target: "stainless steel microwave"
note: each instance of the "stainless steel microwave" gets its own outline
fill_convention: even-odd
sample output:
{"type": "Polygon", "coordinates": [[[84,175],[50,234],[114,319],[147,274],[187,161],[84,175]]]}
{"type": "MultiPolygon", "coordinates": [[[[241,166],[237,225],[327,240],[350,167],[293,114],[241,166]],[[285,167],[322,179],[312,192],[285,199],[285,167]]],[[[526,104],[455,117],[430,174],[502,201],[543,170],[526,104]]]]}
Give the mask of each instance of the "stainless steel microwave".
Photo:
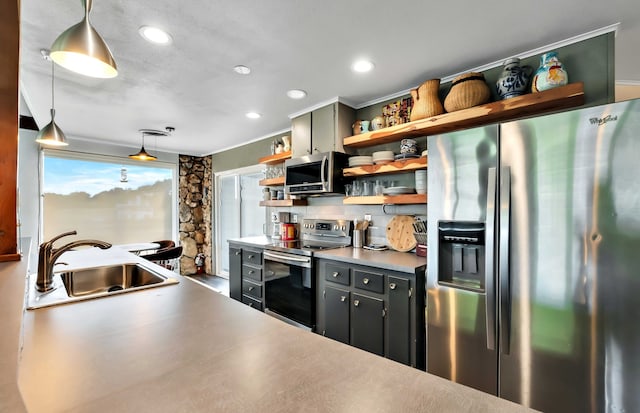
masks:
{"type": "Polygon", "coordinates": [[[344,183],[342,169],[347,166],[349,155],[339,152],[332,151],[323,153],[308,155],[296,158],[289,159],[285,161],[285,192],[290,194],[301,195],[328,194],[339,193],[344,193],[344,183]]]}

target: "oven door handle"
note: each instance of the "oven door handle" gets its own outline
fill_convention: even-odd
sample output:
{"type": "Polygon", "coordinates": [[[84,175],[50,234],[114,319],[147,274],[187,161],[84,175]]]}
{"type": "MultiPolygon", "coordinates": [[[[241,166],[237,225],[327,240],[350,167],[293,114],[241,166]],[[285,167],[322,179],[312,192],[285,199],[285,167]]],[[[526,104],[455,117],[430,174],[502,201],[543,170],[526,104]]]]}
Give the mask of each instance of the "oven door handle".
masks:
{"type": "Polygon", "coordinates": [[[299,257],[288,255],[284,255],[275,253],[268,251],[264,251],[264,257],[269,258],[275,261],[287,263],[292,262],[300,263],[310,265],[311,261],[310,257],[299,257]]]}

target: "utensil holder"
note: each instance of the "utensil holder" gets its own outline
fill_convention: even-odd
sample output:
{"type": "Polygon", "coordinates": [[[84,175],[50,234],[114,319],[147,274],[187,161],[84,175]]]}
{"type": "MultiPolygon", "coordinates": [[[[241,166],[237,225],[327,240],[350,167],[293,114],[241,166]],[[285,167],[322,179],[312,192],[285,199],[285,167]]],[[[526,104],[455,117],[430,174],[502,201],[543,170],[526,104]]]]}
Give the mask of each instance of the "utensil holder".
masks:
{"type": "Polygon", "coordinates": [[[358,229],[359,230],[353,230],[353,233],[352,244],[354,248],[362,248],[364,243],[365,231],[366,230],[362,230],[358,229]]]}

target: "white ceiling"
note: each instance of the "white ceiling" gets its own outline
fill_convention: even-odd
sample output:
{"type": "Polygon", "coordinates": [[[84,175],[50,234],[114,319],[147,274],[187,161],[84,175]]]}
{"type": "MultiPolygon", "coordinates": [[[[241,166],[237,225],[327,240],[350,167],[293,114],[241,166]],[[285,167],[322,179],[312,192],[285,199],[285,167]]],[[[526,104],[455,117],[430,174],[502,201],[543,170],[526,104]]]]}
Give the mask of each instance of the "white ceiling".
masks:
{"type": "MultiPolygon", "coordinates": [[[[94,0],[91,21],[110,47],[117,62],[119,73],[115,79],[90,79],[56,66],[56,121],[69,137],[103,141],[139,148],[141,128],[164,129],[166,125],[177,128],[171,137],[158,139],[152,149],[195,155],[209,154],[279,132],[290,127],[289,115],[338,97],[357,106],[416,86],[428,78],[442,78],[620,22],[616,40],[616,80],[640,85],[640,8],[636,0],[587,1],[583,0],[485,1],[452,0],[437,2],[422,0],[331,0],[315,1],[195,0],[180,2],[173,0],[94,0]],[[140,25],[156,25],[172,33],[173,43],[169,46],[150,45],[138,35],[140,25]],[[350,71],[350,64],[358,57],[370,58],[375,64],[374,72],[358,75],[350,71]],[[306,89],[309,96],[299,101],[290,100],[285,93],[292,88],[306,89]],[[240,63],[253,69],[249,76],[238,75],[231,69],[240,63]],[[250,110],[263,114],[262,119],[250,120],[243,115],[250,110]]],[[[49,48],[59,33],[81,20],[83,12],[80,0],[22,0],[21,82],[23,95],[39,127],[49,122],[51,65],[40,57],[40,49],[49,48]]]]}

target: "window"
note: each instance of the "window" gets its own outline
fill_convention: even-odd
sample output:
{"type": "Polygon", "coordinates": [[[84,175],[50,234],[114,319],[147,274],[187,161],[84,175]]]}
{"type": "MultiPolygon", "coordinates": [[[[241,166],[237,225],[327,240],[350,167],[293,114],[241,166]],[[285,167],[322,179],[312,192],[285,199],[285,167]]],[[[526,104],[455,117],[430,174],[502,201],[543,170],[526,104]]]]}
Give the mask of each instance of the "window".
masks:
{"type": "Polygon", "coordinates": [[[175,238],[175,214],[176,208],[175,185],[176,165],[156,161],[148,163],[138,162],[123,158],[75,153],[66,151],[44,150],[42,205],[42,235],[45,240],[63,232],[77,230],[79,238],[104,240],[113,244],[140,242],[175,238]]]}
{"type": "Polygon", "coordinates": [[[236,170],[223,172],[216,175],[216,227],[216,255],[217,269],[216,274],[228,277],[229,269],[229,250],[228,239],[264,235],[266,216],[265,207],[260,207],[259,203],[262,199],[262,189],[259,185],[259,180],[264,178],[263,167],[259,165],[236,170]]]}

